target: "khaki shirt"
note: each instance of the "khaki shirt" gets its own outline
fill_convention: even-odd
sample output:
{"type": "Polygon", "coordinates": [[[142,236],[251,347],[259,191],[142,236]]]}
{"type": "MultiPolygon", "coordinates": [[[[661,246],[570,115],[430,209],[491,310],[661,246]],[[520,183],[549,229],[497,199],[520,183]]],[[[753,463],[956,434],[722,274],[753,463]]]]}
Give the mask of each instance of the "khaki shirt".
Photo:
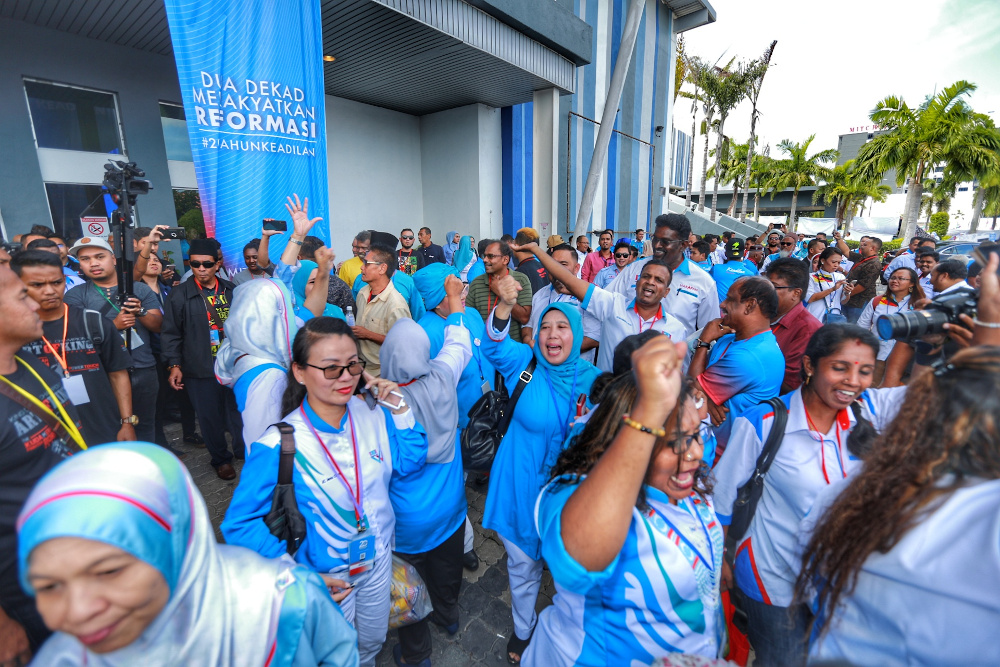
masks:
{"type": "MultiPolygon", "coordinates": [[[[375,333],[385,335],[396,321],[402,318],[409,318],[411,314],[406,301],[390,281],[384,290],[370,300],[371,286],[366,284],[359,292],[356,298],[357,313],[356,324],[375,333]]],[[[380,363],[379,354],[381,345],[369,340],[358,340],[360,357],[366,362],[366,370],[375,377],[380,377],[380,363]]]]}

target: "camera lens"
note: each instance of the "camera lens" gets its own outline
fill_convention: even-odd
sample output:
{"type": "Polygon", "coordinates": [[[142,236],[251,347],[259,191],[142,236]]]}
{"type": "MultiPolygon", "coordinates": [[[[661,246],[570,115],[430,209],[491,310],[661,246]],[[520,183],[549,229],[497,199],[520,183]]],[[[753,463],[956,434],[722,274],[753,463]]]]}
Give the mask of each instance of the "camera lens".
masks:
{"type": "Polygon", "coordinates": [[[876,324],[879,336],[884,340],[905,340],[926,335],[941,333],[944,331],[943,325],[950,321],[947,314],[935,309],[926,309],[880,316],[876,324]]]}

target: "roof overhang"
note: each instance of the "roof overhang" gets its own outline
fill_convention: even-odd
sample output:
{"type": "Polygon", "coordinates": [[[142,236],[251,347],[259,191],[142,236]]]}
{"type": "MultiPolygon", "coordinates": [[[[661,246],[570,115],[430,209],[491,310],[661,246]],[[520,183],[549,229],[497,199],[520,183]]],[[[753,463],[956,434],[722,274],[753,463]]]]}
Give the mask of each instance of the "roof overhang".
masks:
{"type": "MultiPolygon", "coordinates": [[[[582,41],[592,35],[587,24],[550,0],[519,0],[504,12],[503,1],[489,0],[491,14],[463,0],[322,0],[324,54],[337,58],[324,66],[326,93],[416,115],[477,103],[500,107],[531,101],[535,90],[555,88],[566,94],[575,92],[575,73],[582,41]],[[526,20],[536,31],[552,25],[555,32],[544,43],[517,28],[528,30],[526,20]],[[521,16],[536,6],[541,19],[521,16]],[[506,16],[512,12],[522,17],[520,22],[506,16]]],[[[173,53],[163,0],[23,0],[0,4],[0,16],[166,56],[173,53]]]]}
{"type": "Polygon", "coordinates": [[[707,0],[662,0],[660,1],[674,12],[674,33],[680,33],[715,22],[717,16],[716,11],[707,0]]]}

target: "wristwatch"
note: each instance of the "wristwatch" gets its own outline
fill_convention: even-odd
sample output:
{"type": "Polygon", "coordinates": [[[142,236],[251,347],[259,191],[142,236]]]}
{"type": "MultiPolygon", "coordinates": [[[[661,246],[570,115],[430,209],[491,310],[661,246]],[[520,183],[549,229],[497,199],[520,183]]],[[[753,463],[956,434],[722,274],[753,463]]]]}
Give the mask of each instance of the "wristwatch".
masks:
{"type": "Polygon", "coordinates": [[[713,343],[704,341],[700,339],[698,339],[695,345],[695,350],[703,347],[709,350],[711,350],[713,343]]]}
{"type": "Polygon", "coordinates": [[[139,420],[138,416],[134,414],[128,417],[124,418],[120,420],[121,425],[130,424],[134,426],[138,424],[139,420]]]}
{"type": "Polygon", "coordinates": [[[148,314],[148,310],[144,307],[142,307],[136,314],[136,316],[140,318],[144,317],[148,314]]]}

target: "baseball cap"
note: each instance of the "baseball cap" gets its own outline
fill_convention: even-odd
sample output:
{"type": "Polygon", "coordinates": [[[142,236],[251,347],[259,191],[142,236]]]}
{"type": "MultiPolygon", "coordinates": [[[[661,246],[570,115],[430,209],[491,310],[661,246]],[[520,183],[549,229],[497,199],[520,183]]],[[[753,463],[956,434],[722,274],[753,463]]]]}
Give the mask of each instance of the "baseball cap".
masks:
{"type": "Polygon", "coordinates": [[[726,258],[730,260],[739,260],[743,258],[745,250],[745,243],[742,239],[733,238],[726,244],[725,251],[726,258]]]}
{"type": "Polygon", "coordinates": [[[550,235],[547,240],[547,247],[551,249],[564,243],[564,241],[561,235],[556,234],[554,235],[550,235]]]}
{"type": "Polygon", "coordinates": [[[77,257],[79,250],[92,247],[100,248],[108,251],[114,254],[113,250],[106,240],[100,237],[92,237],[84,236],[77,240],[76,242],[69,251],[70,256],[77,257]]]}

